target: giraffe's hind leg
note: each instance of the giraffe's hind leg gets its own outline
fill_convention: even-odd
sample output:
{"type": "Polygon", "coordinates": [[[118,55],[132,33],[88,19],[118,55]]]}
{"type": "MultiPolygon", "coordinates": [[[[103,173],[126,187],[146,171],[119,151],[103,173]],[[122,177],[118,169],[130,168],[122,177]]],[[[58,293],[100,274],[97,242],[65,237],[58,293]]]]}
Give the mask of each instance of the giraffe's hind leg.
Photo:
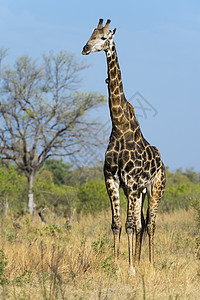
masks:
{"type": "Polygon", "coordinates": [[[143,205],[146,194],[146,188],[144,192],[142,192],[142,196],[141,211],[141,231],[140,229],[137,233],[136,231],[136,236],[135,253],[135,261],[138,262],[140,261],[141,251],[142,243],[142,239],[145,228],[145,221],[142,209],[143,209],[143,205]]]}
{"type": "MultiPolygon", "coordinates": [[[[129,261],[129,273],[134,275],[135,271],[135,264],[133,252],[133,239],[134,231],[136,234],[136,241],[135,256],[135,260],[139,261],[141,249],[142,229],[142,204],[143,198],[142,193],[140,193],[138,195],[137,188],[134,190],[132,189],[129,193],[127,198],[128,198],[127,218],[126,225],[126,230],[128,238],[129,261]]],[[[137,185],[132,185],[135,186],[137,185]]]]}
{"type": "Polygon", "coordinates": [[[151,189],[149,189],[147,193],[148,197],[148,206],[146,224],[147,231],[149,238],[149,260],[152,266],[154,263],[154,236],[156,225],[156,218],[158,207],[164,193],[165,185],[165,175],[164,168],[161,168],[158,172],[153,182],[151,189]]]}
{"type": "Polygon", "coordinates": [[[120,207],[119,188],[119,181],[110,177],[108,178],[106,178],[105,181],[107,189],[111,204],[112,214],[112,223],[111,227],[113,232],[114,238],[114,249],[115,261],[117,261],[119,256],[119,253],[120,239],[122,224],[121,226],[120,207]]]}

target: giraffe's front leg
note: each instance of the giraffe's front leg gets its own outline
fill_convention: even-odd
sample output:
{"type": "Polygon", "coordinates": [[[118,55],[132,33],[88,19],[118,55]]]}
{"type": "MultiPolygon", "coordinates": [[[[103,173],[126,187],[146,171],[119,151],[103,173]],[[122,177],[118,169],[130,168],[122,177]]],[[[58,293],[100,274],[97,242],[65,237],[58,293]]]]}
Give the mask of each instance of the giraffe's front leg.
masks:
{"type": "Polygon", "coordinates": [[[116,262],[118,261],[119,253],[120,239],[122,224],[121,226],[120,207],[119,188],[119,181],[113,178],[107,178],[105,181],[109,197],[110,197],[112,212],[112,223],[111,227],[113,232],[114,238],[114,250],[115,260],[116,262]]]}
{"type": "Polygon", "coordinates": [[[127,218],[125,226],[126,227],[126,231],[128,238],[128,244],[129,262],[129,274],[131,275],[135,275],[135,267],[133,259],[133,244],[134,226],[134,209],[135,201],[136,197],[130,193],[128,196],[128,201],[127,214],[127,218]]]}

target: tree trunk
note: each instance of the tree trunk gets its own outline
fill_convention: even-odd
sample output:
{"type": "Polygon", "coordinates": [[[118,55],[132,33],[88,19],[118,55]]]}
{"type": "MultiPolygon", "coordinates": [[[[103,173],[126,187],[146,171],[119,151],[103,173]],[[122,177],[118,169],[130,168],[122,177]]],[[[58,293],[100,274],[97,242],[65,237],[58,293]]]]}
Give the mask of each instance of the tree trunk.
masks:
{"type": "Polygon", "coordinates": [[[31,215],[35,215],[35,210],[36,206],[34,202],[33,188],[34,182],[34,176],[35,178],[34,174],[30,174],[29,178],[28,179],[29,186],[28,195],[28,208],[31,215]]]}

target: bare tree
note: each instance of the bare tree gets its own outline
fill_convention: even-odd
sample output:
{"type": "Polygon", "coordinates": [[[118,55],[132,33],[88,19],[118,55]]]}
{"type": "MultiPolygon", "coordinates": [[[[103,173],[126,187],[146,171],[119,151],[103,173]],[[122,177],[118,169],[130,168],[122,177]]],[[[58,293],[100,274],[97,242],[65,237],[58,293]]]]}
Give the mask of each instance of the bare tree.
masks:
{"type": "Polygon", "coordinates": [[[75,57],[62,50],[58,55],[51,54],[43,56],[42,64],[37,63],[27,56],[19,58],[13,67],[7,66],[1,66],[0,79],[0,95],[1,99],[0,108],[0,157],[6,159],[14,161],[26,176],[29,184],[28,202],[29,212],[33,215],[35,206],[33,196],[33,188],[35,176],[37,172],[42,166],[47,158],[54,156],[63,156],[70,155],[80,150],[82,143],[90,136],[96,124],[88,121],[83,118],[88,109],[92,108],[105,100],[103,95],[92,93],[82,93],[75,91],[80,82],[79,77],[79,72],[88,66],[76,62],[75,57]]]}

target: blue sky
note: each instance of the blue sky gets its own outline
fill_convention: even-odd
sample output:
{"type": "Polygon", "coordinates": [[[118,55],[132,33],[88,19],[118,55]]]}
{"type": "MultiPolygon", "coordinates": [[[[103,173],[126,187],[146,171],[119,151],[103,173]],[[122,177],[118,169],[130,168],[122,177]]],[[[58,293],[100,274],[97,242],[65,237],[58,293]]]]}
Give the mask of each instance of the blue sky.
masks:
{"type": "MultiPolygon", "coordinates": [[[[200,132],[200,42],[200,2],[196,0],[186,1],[171,0],[167,1],[150,0],[138,1],[87,1],[45,0],[0,0],[0,47],[9,48],[9,63],[13,63],[19,56],[26,55],[36,58],[51,50],[55,51],[66,50],[75,54],[77,59],[91,65],[89,69],[82,72],[82,81],[81,90],[89,91],[91,90],[107,94],[107,88],[105,82],[107,69],[104,53],[95,53],[83,58],[81,54],[82,48],[87,41],[93,29],[97,24],[99,18],[112,19],[110,28],[117,28],[115,39],[126,97],[130,99],[137,91],[158,113],[154,116],[150,111],[146,118],[140,116],[140,110],[136,110],[143,134],[150,143],[157,146],[161,153],[164,163],[174,170],[180,167],[194,167],[196,171],[200,171],[200,132]]],[[[96,118],[105,121],[109,120],[109,112],[106,105],[94,111],[96,118]]],[[[130,102],[138,107],[138,102],[130,102]]]]}

